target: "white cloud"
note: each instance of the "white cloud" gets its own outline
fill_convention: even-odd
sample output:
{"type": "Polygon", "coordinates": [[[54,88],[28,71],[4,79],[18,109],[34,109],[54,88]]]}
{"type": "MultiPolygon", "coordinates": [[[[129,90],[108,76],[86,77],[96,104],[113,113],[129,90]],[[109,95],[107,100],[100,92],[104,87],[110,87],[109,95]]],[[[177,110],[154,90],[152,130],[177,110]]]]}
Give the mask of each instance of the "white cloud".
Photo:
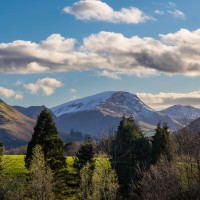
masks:
{"type": "Polygon", "coordinates": [[[70,90],[70,94],[76,94],[77,92],[78,91],[74,88],[70,88],[69,92],[70,90]]]}
{"type": "Polygon", "coordinates": [[[28,64],[27,63],[27,67],[25,71],[24,70],[24,74],[28,73],[26,72],[31,73],[40,73],[50,70],[48,69],[50,68],[41,66],[36,62],[32,62],[28,64]]]}
{"type": "Polygon", "coordinates": [[[153,108],[158,110],[163,109],[170,106],[178,104],[185,105],[190,105],[198,107],[200,107],[200,91],[192,91],[194,92],[182,93],[166,93],[162,92],[157,94],[145,93],[137,93],[138,97],[142,100],[148,105],[153,108]]]}
{"type": "Polygon", "coordinates": [[[26,84],[24,85],[25,89],[29,91],[32,94],[36,94],[41,93],[47,96],[49,96],[53,94],[55,92],[56,88],[62,87],[63,86],[62,82],[59,81],[53,78],[49,78],[48,77],[41,79],[37,80],[37,82],[36,83],[32,83],[26,84]]]}
{"type": "Polygon", "coordinates": [[[178,18],[185,19],[186,17],[186,16],[182,11],[175,9],[177,10],[169,11],[167,12],[173,16],[173,17],[178,18]]]}
{"type": "Polygon", "coordinates": [[[160,10],[155,10],[154,13],[158,15],[164,15],[166,13],[164,11],[160,10]]]}
{"type": "Polygon", "coordinates": [[[122,73],[118,72],[113,72],[105,70],[104,70],[100,72],[98,72],[98,76],[100,76],[107,77],[112,79],[119,80],[121,79],[120,74],[122,73]]]}
{"type": "Polygon", "coordinates": [[[63,9],[65,13],[71,14],[75,16],[77,19],[82,20],[88,21],[89,20],[103,21],[113,23],[118,23],[137,24],[142,23],[148,20],[153,20],[153,17],[147,15],[143,12],[137,8],[133,7],[127,8],[122,8],[118,11],[116,11],[106,3],[99,0],[81,0],[71,5],[73,6],[66,7],[63,9]]]}
{"type": "Polygon", "coordinates": [[[0,87],[0,96],[2,96],[6,98],[13,98],[17,100],[22,99],[23,99],[23,95],[22,94],[15,91],[11,89],[3,88],[5,87],[0,87]]]}
{"type": "Polygon", "coordinates": [[[137,76],[154,76],[163,73],[172,75],[175,74],[182,74],[186,76],[200,76],[200,46],[198,45],[200,42],[200,28],[194,31],[190,31],[186,29],[182,29],[177,32],[164,35],[160,34],[160,39],[156,39],[149,37],[142,38],[138,36],[126,37],[123,34],[111,32],[100,32],[96,34],[92,34],[85,38],[75,46],[76,40],[71,38],[64,38],[56,33],[40,43],[35,43],[28,41],[15,41],[11,43],[0,43],[1,58],[0,59],[0,74],[15,74],[48,73],[72,71],[96,70],[101,75],[113,78],[118,78],[122,75],[137,76]]]}

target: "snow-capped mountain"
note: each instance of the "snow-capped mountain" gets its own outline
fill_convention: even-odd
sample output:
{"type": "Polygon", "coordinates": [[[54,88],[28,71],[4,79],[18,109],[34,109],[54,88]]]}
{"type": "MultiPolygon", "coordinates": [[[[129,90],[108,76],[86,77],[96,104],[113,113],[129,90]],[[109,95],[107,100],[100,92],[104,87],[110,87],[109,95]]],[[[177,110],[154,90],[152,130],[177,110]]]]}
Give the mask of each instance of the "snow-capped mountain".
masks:
{"type": "Polygon", "coordinates": [[[156,111],[152,109],[145,104],[135,95],[127,92],[119,91],[120,92],[109,91],[76,100],[51,108],[52,112],[57,116],[58,128],[63,132],[69,132],[70,128],[94,135],[104,132],[109,129],[114,128],[115,130],[120,120],[123,115],[128,116],[133,115],[137,121],[144,130],[150,130],[154,129],[158,122],[166,122],[172,130],[180,129],[180,123],[166,115],[156,111]]]}
{"type": "Polygon", "coordinates": [[[190,106],[175,105],[173,106],[161,111],[160,112],[174,118],[179,121],[185,125],[189,124],[191,121],[195,120],[200,117],[200,109],[198,108],[197,108],[190,106]]]}
{"type": "Polygon", "coordinates": [[[58,117],[62,115],[77,112],[93,110],[97,110],[100,104],[104,102],[112,96],[114,92],[104,92],[99,94],[98,94],[83,98],[65,103],[60,105],[53,108],[51,108],[52,112],[58,117]]]}

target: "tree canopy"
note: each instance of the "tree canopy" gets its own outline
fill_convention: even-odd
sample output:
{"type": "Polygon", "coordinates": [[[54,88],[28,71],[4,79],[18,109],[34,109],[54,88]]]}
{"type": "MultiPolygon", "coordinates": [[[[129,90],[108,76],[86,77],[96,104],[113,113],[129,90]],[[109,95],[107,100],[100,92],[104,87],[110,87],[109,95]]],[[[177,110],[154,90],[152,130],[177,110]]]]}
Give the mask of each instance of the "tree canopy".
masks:
{"type": "Polygon", "coordinates": [[[25,159],[25,163],[27,168],[29,168],[33,155],[33,150],[36,145],[40,145],[42,148],[44,155],[46,163],[48,164],[51,169],[51,170],[56,171],[66,167],[66,160],[64,155],[64,151],[63,149],[64,145],[62,141],[58,136],[58,132],[55,124],[52,117],[51,113],[46,109],[44,109],[40,114],[38,117],[36,125],[34,128],[34,133],[33,133],[31,141],[28,143],[27,152],[25,159]]]}

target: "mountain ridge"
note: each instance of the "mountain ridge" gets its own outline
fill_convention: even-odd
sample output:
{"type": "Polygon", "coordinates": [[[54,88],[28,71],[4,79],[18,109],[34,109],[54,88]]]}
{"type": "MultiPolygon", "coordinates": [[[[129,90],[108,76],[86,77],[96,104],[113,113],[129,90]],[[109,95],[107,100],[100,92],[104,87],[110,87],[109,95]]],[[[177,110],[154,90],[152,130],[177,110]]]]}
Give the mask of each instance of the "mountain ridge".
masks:
{"type": "Polygon", "coordinates": [[[185,126],[189,124],[191,122],[195,120],[200,117],[200,109],[189,105],[184,106],[182,105],[175,105],[170,107],[160,111],[160,112],[169,116],[172,117],[177,120],[185,126]]]}
{"type": "MultiPolygon", "coordinates": [[[[169,117],[168,116],[157,111],[151,108],[139,99],[137,95],[122,91],[107,91],[109,92],[104,92],[93,95],[72,101],[62,104],[52,108],[51,109],[58,118],[58,127],[61,127],[62,132],[69,131],[70,128],[66,125],[62,126],[63,121],[70,121],[70,123],[73,123],[79,131],[86,130],[89,125],[89,119],[87,123],[85,118],[83,118],[84,114],[89,117],[92,123],[98,125],[97,121],[103,121],[102,118],[106,116],[110,118],[109,123],[116,128],[118,124],[117,124],[120,120],[123,115],[128,116],[133,115],[138,124],[143,124],[143,129],[151,130],[155,128],[158,122],[165,122],[169,124],[172,130],[176,129],[181,128],[181,126],[178,121],[169,117]],[[80,121],[78,124],[79,118],[83,119],[87,125],[83,126],[83,125],[80,121]],[[72,119],[78,122],[75,125],[72,119]],[[82,130],[79,130],[80,124],[82,130]],[[113,118],[113,124],[111,119],[111,118],[113,118]],[[99,119],[96,117],[99,116],[99,119]]],[[[109,127],[109,124],[105,122],[105,126],[109,127]]],[[[103,130],[101,127],[98,132],[102,132],[103,130]]]]}

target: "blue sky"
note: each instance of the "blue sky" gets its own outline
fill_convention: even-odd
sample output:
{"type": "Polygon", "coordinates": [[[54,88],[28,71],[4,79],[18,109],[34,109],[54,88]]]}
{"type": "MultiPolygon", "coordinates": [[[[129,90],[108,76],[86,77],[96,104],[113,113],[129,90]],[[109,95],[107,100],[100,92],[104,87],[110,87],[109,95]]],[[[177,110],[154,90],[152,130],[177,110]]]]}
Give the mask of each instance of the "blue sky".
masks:
{"type": "Polygon", "coordinates": [[[144,102],[156,109],[161,109],[175,104],[192,105],[200,108],[200,30],[199,24],[200,16],[199,12],[200,2],[196,0],[184,2],[180,0],[170,1],[124,0],[105,0],[100,1],[96,0],[36,0],[32,1],[22,0],[7,0],[0,3],[0,98],[12,105],[28,106],[33,105],[44,105],[51,107],[78,98],[110,90],[122,90],[137,94],[144,102]]]}

